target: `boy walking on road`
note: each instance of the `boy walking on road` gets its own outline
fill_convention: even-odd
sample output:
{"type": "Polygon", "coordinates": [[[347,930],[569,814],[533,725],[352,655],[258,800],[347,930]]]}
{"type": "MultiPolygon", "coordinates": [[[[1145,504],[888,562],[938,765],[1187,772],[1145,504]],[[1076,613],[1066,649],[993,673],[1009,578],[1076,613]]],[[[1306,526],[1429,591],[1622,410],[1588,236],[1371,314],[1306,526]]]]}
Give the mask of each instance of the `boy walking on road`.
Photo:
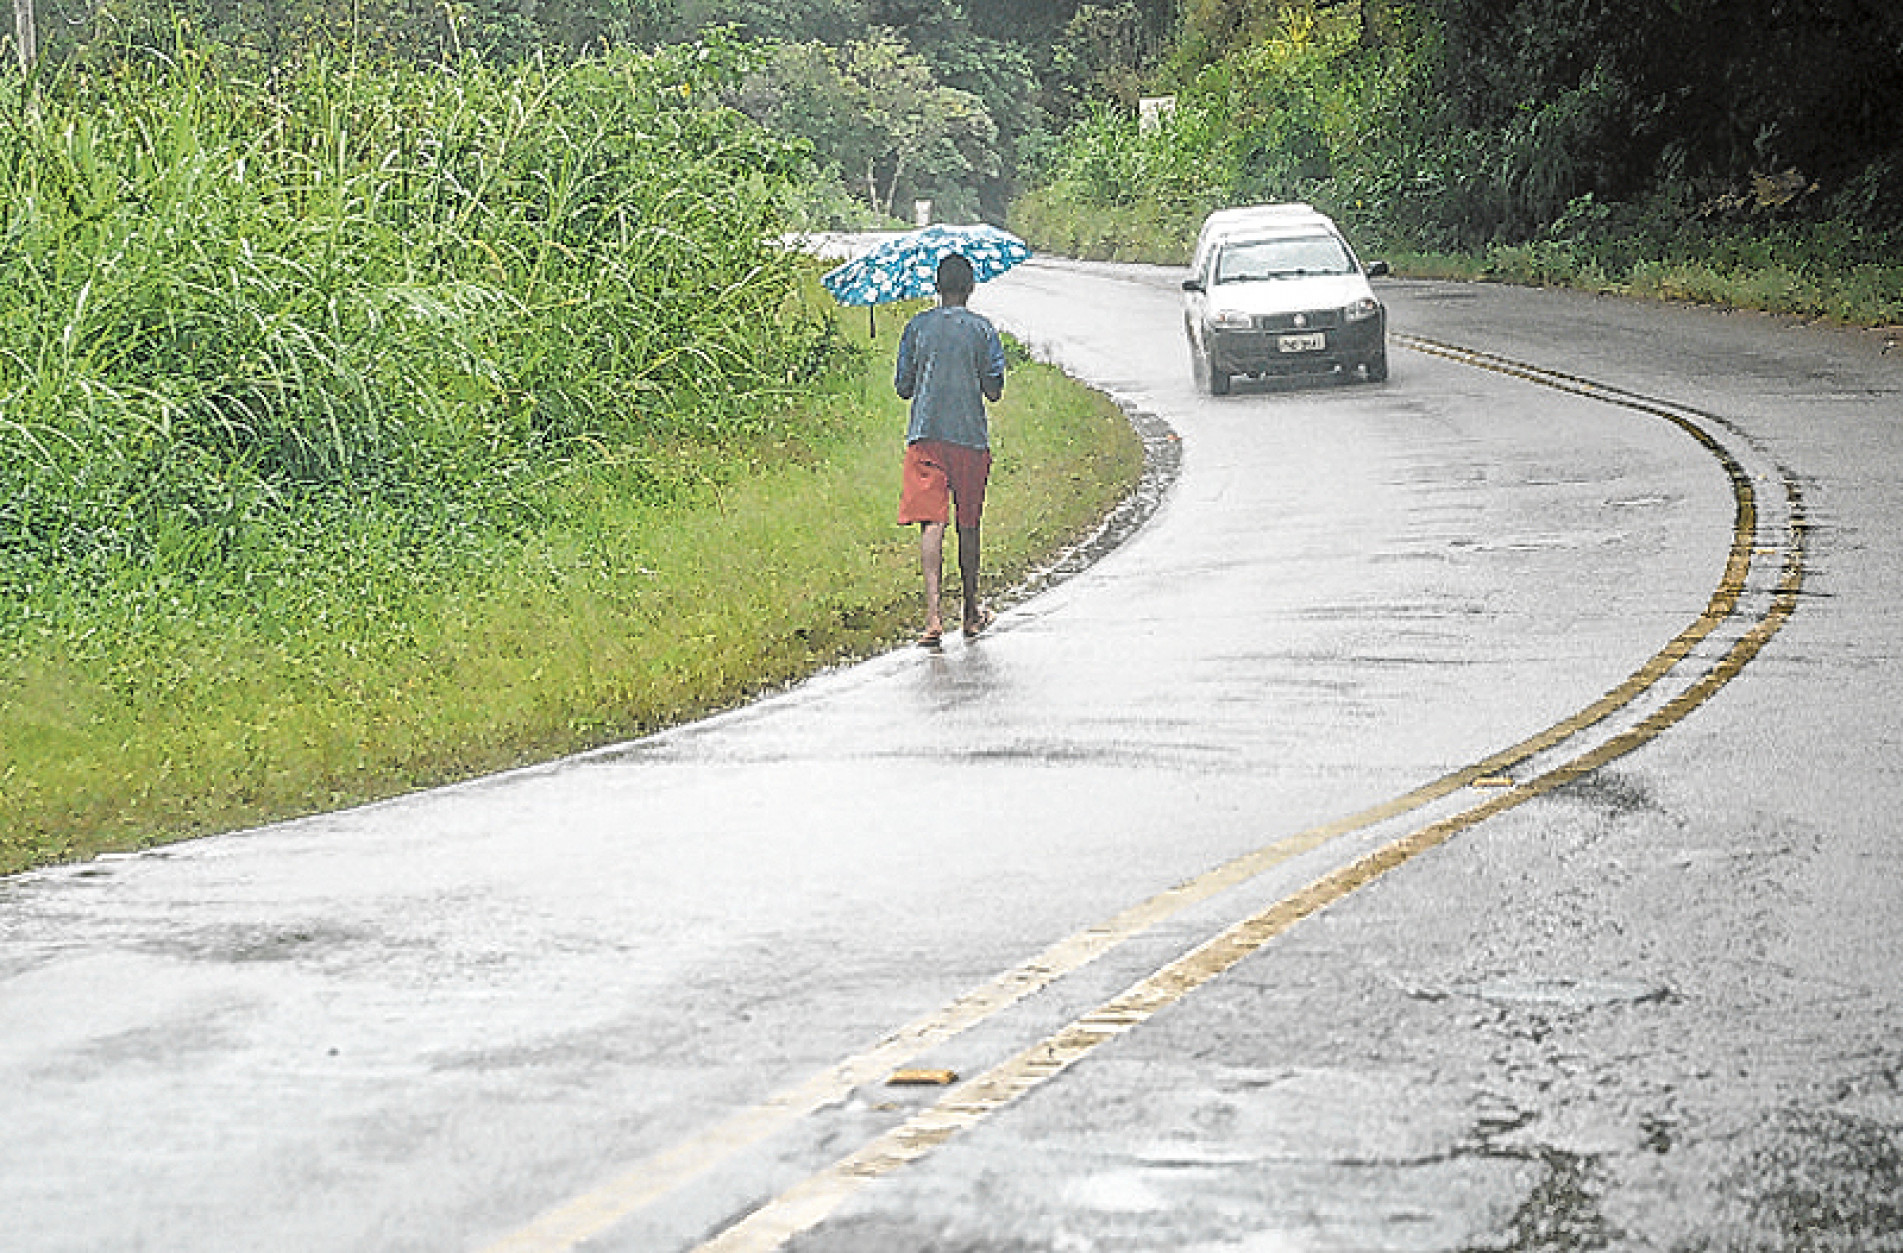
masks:
{"type": "Polygon", "coordinates": [[[975,285],[972,265],[964,255],[952,254],[940,260],[935,281],[941,304],[912,318],[904,329],[897,356],[894,385],[899,396],[911,401],[898,523],[921,526],[920,550],[926,591],[926,624],[918,644],[937,648],[942,638],[941,595],[944,535],[955,505],[964,635],[973,638],[989,625],[994,615],[979,602],[980,524],[991,459],[985,401],[998,402],[1004,390],[1005,358],[1000,338],[990,321],[965,307],[975,285]]]}

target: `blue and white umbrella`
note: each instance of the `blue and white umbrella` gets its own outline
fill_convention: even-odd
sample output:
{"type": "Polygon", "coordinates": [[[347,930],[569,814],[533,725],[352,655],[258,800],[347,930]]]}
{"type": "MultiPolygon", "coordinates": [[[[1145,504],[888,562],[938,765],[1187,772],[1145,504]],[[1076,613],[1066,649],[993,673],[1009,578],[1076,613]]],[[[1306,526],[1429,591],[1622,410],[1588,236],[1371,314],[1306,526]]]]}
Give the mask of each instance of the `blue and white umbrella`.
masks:
{"type": "Polygon", "coordinates": [[[1000,275],[1030,256],[1031,251],[1021,238],[995,227],[984,224],[964,226],[934,224],[882,242],[866,253],[821,276],[824,285],[842,305],[870,305],[934,294],[938,261],[948,254],[963,254],[972,264],[976,280],[981,283],[1000,275]]]}

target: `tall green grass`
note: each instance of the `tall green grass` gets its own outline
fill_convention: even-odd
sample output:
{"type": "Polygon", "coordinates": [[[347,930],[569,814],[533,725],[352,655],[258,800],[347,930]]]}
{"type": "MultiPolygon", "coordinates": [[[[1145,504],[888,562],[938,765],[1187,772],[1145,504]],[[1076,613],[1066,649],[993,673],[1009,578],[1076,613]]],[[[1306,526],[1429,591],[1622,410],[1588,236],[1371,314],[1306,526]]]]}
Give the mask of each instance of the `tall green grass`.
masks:
{"type": "Polygon", "coordinates": [[[780,398],[827,368],[833,333],[789,304],[795,262],[769,246],[771,185],[793,173],[792,153],[729,111],[701,108],[686,59],[626,55],[555,69],[368,69],[321,59],[276,85],[233,83],[187,52],[171,65],[65,78],[30,102],[10,78],[0,92],[0,309],[0,615],[48,609],[48,598],[122,597],[124,584],[217,575],[294,582],[308,571],[310,533],[284,534],[286,511],[312,520],[332,548],[394,547],[426,565],[479,558],[483,534],[531,523],[537,491],[578,462],[618,461],[663,491],[670,473],[643,461],[656,438],[724,438],[770,427],[780,398]]]}
{"type": "MultiPolygon", "coordinates": [[[[893,327],[872,346],[820,291],[812,264],[772,244],[804,157],[717,106],[706,59],[689,47],[551,67],[418,69],[319,59],[276,82],[242,83],[190,50],[168,64],[68,73],[23,99],[18,79],[0,80],[0,872],[331,807],[602,743],[668,723],[897,639],[918,609],[914,546],[890,521],[903,418],[888,390],[893,327]]],[[[1134,472],[1135,450],[1120,414],[1027,366],[1002,413],[988,578],[1006,577],[1100,515],[1134,472]]]]}
{"type": "Polygon", "coordinates": [[[1462,255],[1431,252],[1400,254],[1396,262],[1406,272],[1568,287],[1608,293],[1751,309],[1860,326],[1903,325],[1903,268],[1887,235],[1840,221],[1806,222],[1785,221],[1733,222],[1688,215],[1669,206],[1603,205],[1581,196],[1559,221],[1536,239],[1520,244],[1501,244],[1462,255]]]}

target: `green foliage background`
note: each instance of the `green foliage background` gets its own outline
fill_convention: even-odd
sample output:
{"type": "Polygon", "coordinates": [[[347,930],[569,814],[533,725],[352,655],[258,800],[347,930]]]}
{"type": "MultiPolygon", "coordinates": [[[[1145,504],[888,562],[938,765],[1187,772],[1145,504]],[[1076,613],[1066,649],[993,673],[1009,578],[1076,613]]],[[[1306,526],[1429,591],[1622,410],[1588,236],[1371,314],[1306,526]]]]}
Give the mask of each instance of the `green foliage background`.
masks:
{"type": "Polygon", "coordinates": [[[48,66],[106,65],[166,56],[178,42],[218,47],[221,63],[256,81],[284,77],[316,53],[427,65],[454,65],[472,57],[495,66],[564,61],[605,50],[714,43],[728,30],[756,48],[753,90],[730,92],[728,99],[790,137],[814,141],[817,189],[793,201],[811,225],[855,225],[879,216],[873,210],[932,198],[945,217],[1003,219],[1024,168],[1093,95],[1135,102],[1143,67],[1165,44],[1174,14],[1173,0],[710,0],[264,0],[35,0],[48,66]],[[838,67],[876,60],[897,73],[859,74],[856,92],[840,90],[838,67]],[[823,116],[778,106],[787,96],[824,103],[823,116]]]}
{"type": "Polygon", "coordinates": [[[1869,322],[1903,321],[1903,270],[1890,260],[1903,229],[1903,138],[1889,122],[1903,106],[1903,11],[1862,1],[1660,5],[1598,0],[1427,0],[1411,8],[1376,0],[1248,5],[1210,1],[1189,5],[1173,54],[1151,72],[1151,91],[1174,90],[1174,120],[1146,131],[1132,109],[1099,104],[1049,152],[1034,189],[1014,203],[1012,221],[1035,244],[1077,254],[1181,262],[1200,216],[1214,208],[1261,201],[1307,200],[1333,214],[1363,243],[1422,269],[1707,299],[1869,322]]]}
{"type": "Polygon", "coordinates": [[[0,434],[0,622],[46,610],[50,586],[66,599],[109,596],[124,579],[295,578],[312,559],[281,524],[286,514],[321,515],[355,537],[340,550],[393,545],[423,563],[464,561],[474,513],[492,530],[533,525],[539,494],[580,462],[611,465],[636,488],[659,487],[652,451],[671,442],[752,437],[776,421],[787,395],[829,368],[834,333],[825,320],[788,311],[796,261],[773,246],[773,188],[800,168],[786,147],[711,100],[704,63],[692,57],[619,54],[555,69],[368,69],[319,58],[268,88],[227,78],[189,52],[170,64],[59,76],[30,103],[0,99],[21,122],[0,132],[0,434]]]}

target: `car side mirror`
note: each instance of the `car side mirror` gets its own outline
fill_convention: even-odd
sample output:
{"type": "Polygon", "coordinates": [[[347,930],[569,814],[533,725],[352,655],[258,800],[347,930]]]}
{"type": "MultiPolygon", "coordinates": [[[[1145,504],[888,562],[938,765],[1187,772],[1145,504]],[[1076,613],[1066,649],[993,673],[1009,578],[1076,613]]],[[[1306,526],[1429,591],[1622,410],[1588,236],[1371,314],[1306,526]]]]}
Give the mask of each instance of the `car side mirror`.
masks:
{"type": "Polygon", "coordinates": [[[1377,260],[1368,265],[1366,274],[1370,277],[1381,277],[1388,276],[1391,272],[1388,262],[1381,260],[1377,260]]]}
{"type": "Polygon", "coordinates": [[[1193,292],[1200,292],[1206,289],[1202,280],[1193,277],[1183,280],[1181,286],[1184,291],[1193,292]]]}

